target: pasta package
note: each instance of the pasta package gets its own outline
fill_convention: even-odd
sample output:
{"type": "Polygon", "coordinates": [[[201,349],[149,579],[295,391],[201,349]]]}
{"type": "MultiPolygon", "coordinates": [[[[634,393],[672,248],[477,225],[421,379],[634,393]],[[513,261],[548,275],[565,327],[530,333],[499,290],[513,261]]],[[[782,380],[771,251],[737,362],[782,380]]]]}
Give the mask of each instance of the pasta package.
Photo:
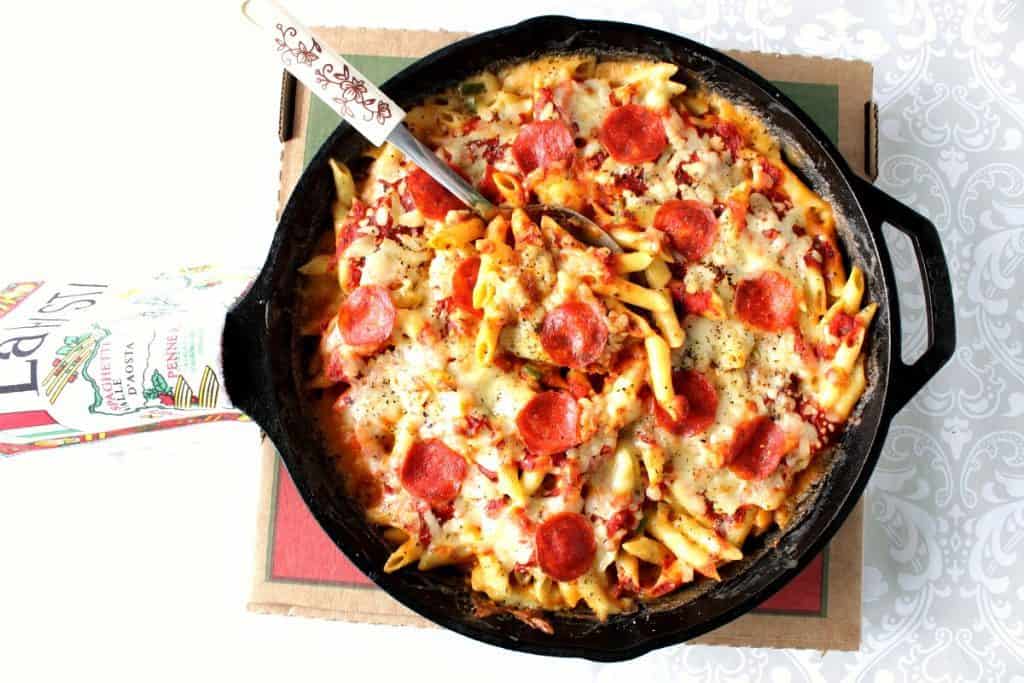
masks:
{"type": "Polygon", "coordinates": [[[349,491],[394,550],[383,571],[425,571],[449,564],[465,571],[470,589],[511,611],[588,610],[601,620],[699,581],[718,581],[720,567],[743,558],[749,541],[788,524],[798,503],[824,470],[832,448],[865,389],[864,349],[877,304],[865,300],[864,272],[842,258],[833,211],[781,158],[778,145],[755,117],[713,92],[687,89],[669,63],[549,56],[478,75],[411,110],[407,122],[421,139],[500,208],[486,224],[389,144],[365,153],[372,162],[348,168],[334,160],[334,230],[306,266],[301,331],[316,341],[307,370],[311,398],[349,491]],[[593,219],[616,241],[622,253],[584,243],[537,204],[571,208],[593,219]]]}
{"type": "Polygon", "coordinates": [[[251,281],[251,275],[203,266],[157,275],[147,282],[124,285],[95,282],[17,282],[0,289],[0,455],[56,447],[149,430],[223,419],[243,419],[243,415],[231,405],[224,389],[220,360],[220,337],[225,312],[251,281]]]}

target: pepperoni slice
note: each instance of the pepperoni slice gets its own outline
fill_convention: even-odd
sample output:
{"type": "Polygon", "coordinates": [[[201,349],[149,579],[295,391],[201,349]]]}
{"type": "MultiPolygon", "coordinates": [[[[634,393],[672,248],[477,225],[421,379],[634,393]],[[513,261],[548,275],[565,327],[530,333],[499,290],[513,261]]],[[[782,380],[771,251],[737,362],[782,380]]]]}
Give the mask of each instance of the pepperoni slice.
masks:
{"type": "Polygon", "coordinates": [[[482,317],[482,311],[473,307],[473,293],[477,280],[481,262],[480,257],[474,256],[461,262],[454,272],[452,285],[453,289],[452,301],[456,307],[477,317],[482,317]]]}
{"type": "Polygon", "coordinates": [[[396,316],[396,310],[387,289],[377,285],[365,285],[356,288],[345,300],[338,311],[338,325],[341,336],[347,345],[362,347],[376,347],[387,341],[391,336],[396,316]]]}
{"type": "Polygon", "coordinates": [[[416,206],[425,217],[437,220],[443,219],[449,210],[465,209],[465,205],[424,171],[416,167],[406,178],[406,185],[416,206]]]}
{"type": "Polygon", "coordinates": [[[796,289],[790,281],[780,274],[768,271],[755,278],[741,281],[736,289],[734,301],[735,310],[739,318],[749,325],[762,331],[777,332],[792,326],[796,323],[798,305],[796,289]]]}
{"type": "Polygon", "coordinates": [[[571,131],[563,121],[559,120],[533,121],[522,127],[512,146],[512,154],[523,173],[527,174],[538,168],[547,168],[560,163],[570,161],[574,157],[576,150],[571,131]]]}
{"type": "Polygon", "coordinates": [[[700,260],[711,249],[718,237],[718,223],[712,208],[696,200],[670,200],[660,207],[654,218],[654,227],[667,233],[673,245],[687,260],[694,261],[700,260]]]}
{"type": "Polygon", "coordinates": [[[400,472],[400,477],[403,487],[413,495],[434,505],[440,505],[452,501],[458,494],[467,472],[466,461],[457,453],[449,448],[441,440],[432,439],[415,443],[410,449],[403,462],[400,472]]]}
{"type": "Polygon", "coordinates": [[[535,535],[535,540],[538,564],[547,575],[559,581],[571,581],[585,574],[592,567],[596,552],[596,543],[592,527],[583,515],[573,512],[561,512],[550,517],[539,526],[535,535]]]}
{"type": "Polygon", "coordinates": [[[677,397],[685,400],[686,409],[681,419],[675,420],[659,406],[655,405],[655,415],[659,426],[678,435],[694,435],[703,433],[715,422],[718,405],[718,395],[714,386],[701,372],[694,370],[680,370],[673,373],[673,384],[677,397]]]}
{"type": "Polygon", "coordinates": [[[639,164],[656,160],[668,143],[662,119],[658,114],[640,105],[628,104],[615,109],[606,116],[599,133],[599,141],[616,161],[629,164],[639,164]]]}
{"type": "Polygon", "coordinates": [[[730,469],[739,477],[748,480],[762,480],[774,473],[786,452],[786,440],[784,431],[768,416],[760,416],[748,421],[737,428],[731,451],[730,469]]]}
{"type": "Polygon", "coordinates": [[[546,391],[537,394],[521,409],[516,419],[517,428],[528,450],[537,455],[552,455],[560,453],[580,443],[579,428],[579,408],[576,400],[568,393],[557,391],[546,391]]]}
{"type": "Polygon", "coordinates": [[[540,333],[540,341],[545,350],[557,364],[578,369],[582,369],[594,362],[602,355],[608,340],[608,329],[603,319],[591,305],[581,302],[571,302],[560,305],[545,315],[540,333]]]}

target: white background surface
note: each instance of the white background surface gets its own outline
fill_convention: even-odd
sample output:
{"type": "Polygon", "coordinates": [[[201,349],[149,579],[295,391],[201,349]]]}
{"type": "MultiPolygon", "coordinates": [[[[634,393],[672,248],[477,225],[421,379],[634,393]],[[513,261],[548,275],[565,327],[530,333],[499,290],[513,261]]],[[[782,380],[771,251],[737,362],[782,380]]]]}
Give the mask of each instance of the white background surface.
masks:
{"type": "MultiPolygon", "coordinates": [[[[253,615],[246,612],[257,493],[257,434],[254,425],[214,424],[0,460],[0,681],[61,680],[398,680],[620,680],[949,680],[953,677],[1020,680],[1024,664],[1020,544],[1024,518],[1024,439],[1015,431],[1024,408],[1024,364],[1020,342],[1024,320],[1006,300],[1020,291],[1024,176],[1019,172],[1024,107],[1013,83],[1024,82],[1024,9],[1014,1],[961,4],[889,0],[866,7],[799,0],[704,2],[408,2],[326,3],[292,0],[290,7],[305,23],[480,30],[544,12],[624,19],[684,33],[715,46],[865,58],[876,63],[876,99],[882,104],[881,186],[933,217],[943,234],[954,270],[965,349],[897,423],[868,497],[864,646],[858,654],[678,647],[618,667],[513,655],[445,633],[253,615]]],[[[259,264],[273,232],[279,149],[275,133],[280,67],[260,37],[239,19],[235,1],[166,3],[20,3],[7,17],[0,53],[4,79],[0,281],[80,274],[106,278],[152,273],[189,263],[259,264]]],[[[912,343],[923,344],[919,297],[905,302],[912,343]]]]}

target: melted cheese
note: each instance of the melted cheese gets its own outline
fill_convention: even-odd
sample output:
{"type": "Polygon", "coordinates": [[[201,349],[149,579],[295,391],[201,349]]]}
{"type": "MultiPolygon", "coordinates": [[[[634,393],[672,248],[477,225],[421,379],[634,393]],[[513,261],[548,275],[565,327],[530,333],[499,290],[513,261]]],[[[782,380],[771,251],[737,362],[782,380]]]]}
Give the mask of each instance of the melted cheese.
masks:
{"type": "MultiPolygon", "coordinates": [[[[860,303],[863,281],[829,279],[826,296],[814,239],[835,240],[830,208],[786,169],[771,138],[750,118],[721,98],[683,91],[674,65],[632,61],[599,63],[579,56],[539,60],[469,79],[474,88],[449,92],[409,111],[408,122],[416,134],[479,186],[494,171],[507,174],[523,187],[522,202],[538,199],[590,212],[603,224],[647,229],[642,248],[687,294],[714,294],[716,311],[681,318],[685,341],[671,350],[672,366],[702,372],[719,397],[713,423],[702,433],[678,435],[659,427],[644,397],[652,382],[643,338],[660,330],[661,323],[599,293],[617,274],[607,253],[583,245],[550,226],[515,223],[503,242],[457,211],[436,222],[411,205],[406,179],[413,166],[391,144],[370,153],[375,159],[357,188],[340,164],[336,225],[343,229],[353,193],[365,210],[334,274],[323,263],[309,272],[332,276],[346,293],[355,286],[346,276],[359,272],[357,285],[384,287],[399,312],[392,340],[372,352],[347,347],[339,332],[334,310],[317,311],[305,329],[326,318],[314,364],[316,388],[345,381],[329,428],[350,436],[351,457],[383,486],[380,499],[367,509],[368,520],[400,529],[422,553],[421,567],[477,558],[472,583],[493,598],[521,606],[569,607],[582,597],[601,615],[628,606],[604,593],[605,571],[622,558],[621,540],[644,530],[614,526],[665,504],[707,526],[711,515],[732,515],[747,505],[771,512],[785,505],[799,474],[811,465],[821,445],[812,418],[799,413],[807,403],[842,390],[836,382],[861,353],[858,344],[819,362],[808,349],[813,342],[845,343],[826,330],[839,305],[851,316],[860,303]],[[599,315],[609,334],[602,358],[583,373],[556,367],[541,338],[544,316],[566,302],[585,302],[599,315]],[[536,563],[535,528],[554,513],[581,512],[592,526],[597,546],[593,570],[574,582],[555,583],[536,563]],[[571,389],[587,394],[578,400],[580,444],[550,458],[527,454],[516,422],[524,406],[541,391],[571,389]],[[738,318],[734,305],[736,285],[768,271],[781,274],[810,296],[816,292],[826,301],[812,306],[800,299],[800,324],[777,334],[756,330],[738,318]],[[436,438],[466,460],[468,470],[450,510],[433,507],[404,489],[399,472],[412,443],[436,438]],[[668,143],[655,160],[631,166],[608,155],[600,132],[609,113],[628,101],[657,113],[668,143]],[[696,200],[715,210],[717,237],[699,261],[688,263],[653,226],[659,208],[672,199],[696,200]],[[762,478],[746,479],[728,465],[742,424],[768,415],[785,436],[787,451],[779,467],[762,478]],[[518,136],[530,119],[565,122],[576,148],[573,164],[523,173],[512,150],[518,136]],[[472,299],[483,309],[479,316],[455,306],[453,279],[461,264],[476,255],[482,264],[472,299]],[[477,352],[480,330],[494,330],[495,362],[483,362],[477,352]],[[734,125],[748,141],[736,154],[722,125],[734,125]],[[782,169],[775,191],[767,163],[782,169]],[[834,308],[823,321],[813,317],[823,304],[834,308]],[[806,224],[811,210],[822,224],[806,224]]],[[[696,568],[675,561],[660,580],[689,580],[696,568]]],[[[638,561],[631,555],[623,571],[635,571],[638,561]]],[[[320,297],[336,307],[340,297],[320,297]]]]}

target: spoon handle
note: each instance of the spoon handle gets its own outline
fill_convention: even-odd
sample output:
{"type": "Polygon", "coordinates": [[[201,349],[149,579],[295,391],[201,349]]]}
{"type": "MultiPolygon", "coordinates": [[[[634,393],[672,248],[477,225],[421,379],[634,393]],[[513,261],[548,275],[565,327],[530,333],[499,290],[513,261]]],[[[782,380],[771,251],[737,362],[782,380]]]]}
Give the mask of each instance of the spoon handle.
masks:
{"type": "Polygon", "coordinates": [[[468,182],[433,152],[414,137],[406,126],[400,125],[395,128],[388,138],[407,158],[437,181],[473,211],[489,221],[497,212],[497,208],[468,182]]]}
{"type": "Polygon", "coordinates": [[[271,39],[283,65],[293,76],[349,123],[375,146],[382,145],[407,114],[354,67],[328,47],[321,44],[307,27],[299,22],[274,0],[244,0],[241,6],[242,13],[251,22],[264,29],[271,39]]]}

